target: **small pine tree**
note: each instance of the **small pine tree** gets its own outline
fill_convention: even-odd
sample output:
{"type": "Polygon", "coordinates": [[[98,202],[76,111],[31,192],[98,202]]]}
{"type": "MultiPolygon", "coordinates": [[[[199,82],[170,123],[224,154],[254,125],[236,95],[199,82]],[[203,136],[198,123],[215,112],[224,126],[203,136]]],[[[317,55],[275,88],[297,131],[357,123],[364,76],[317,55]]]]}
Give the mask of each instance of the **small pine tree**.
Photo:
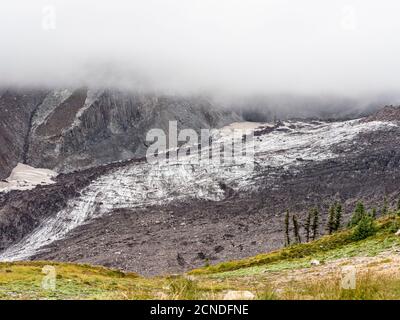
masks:
{"type": "Polygon", "coordinates": [[[377,215],[377,210],[374,206],[374,208],[372,208],[371,213],[372,214],[370,214],[373,219],[376,219],[377,215]]]}
{"type": "Polygon", "coordinates": [[[388,201],[386,196],[385,195],[384,200],[381,214],[382,216],[386,216],[388,213],[388,201]]]}
{"type": "Polygon", "coordinates": [[[342,205],[339,203],[336,204],[335,213],[335,218],[334,231],[338,231],[339,230],[341,226],[342,214],[342,205]]]}
{"type": "Polygon", "coordinates": [[[315,240],[318,234],[319,222],[319,212],[317,208],[314,208],[313,211],[312,231],[312,239],[315,240]]]}
{"type": "Polygon", "coordinates": [[[360,220],[355,228],[353,232],[352,238],[356,241],[365,239],[366,238],[375,234],[377,229],[376,225],[374,220],[370,215],[366,214],[360,220]]]}
{"type": "Polygon", "coordinates": [[[294,215],[292,217],[293,226],[294,238],[296,243],[301,243],[301,239],[299,231],[299,226],[298,222],[297,217],[298,216],[294,215]]]}
{"type": "Polygon", "coordinates": [[[397,211],[400,211],[400,197],[397,202],[397,211]]]}
{"type": "Polygon", "coordinates": [[[349,223],[349,227],[353,227],[357,225],[360,220],[366,215],[365,210],[365,208],[362,202],[360,202],[362,201],[358,202],[349,223]]]}
{"type": "Polygon", "coordinates": [[[309,242],[310,240],[311,224],[311,223],[313,212],[312,210],[309,210],[306,221],[305,226],[304,224],[306,235],[306,242],[309,242]]]}
{"type": "Polygon", "coordinates": [[[381,215],[383,216],[386,216],[388,214],[389,210],[388,202],[387,199],[386,195],[383,199],[383,203],[381,211],[381,215]]]}
{"type": "Polygon", "coordinates": [[[290,244],[290,236],[289,232],[290,226],[289,227],[290,219],[289,210],[287,210],[284,223],[285,223],[285,246],[289,246],[290,244]]]}
{"type": "Polygon", "coordinates": [[[327,223],[326,230],[328,233],[329,234],[333,234],[331,233],[335,231],[335,205],[331,205],[333,206],[330,206],[328,214],[328,219],[327,223]]]}

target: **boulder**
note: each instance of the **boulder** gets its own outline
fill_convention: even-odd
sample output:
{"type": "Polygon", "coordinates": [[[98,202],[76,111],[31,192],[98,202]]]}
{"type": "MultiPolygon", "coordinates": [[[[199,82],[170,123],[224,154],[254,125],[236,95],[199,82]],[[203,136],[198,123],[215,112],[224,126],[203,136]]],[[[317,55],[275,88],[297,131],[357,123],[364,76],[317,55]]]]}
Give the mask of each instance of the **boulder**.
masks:
{"type": "Polygon", "coordinates": [[[311,260],[310,264],[311,262],[311,266],[319,266],[320,265],[320,261],[315,259],[313,260],[311,260]]]}

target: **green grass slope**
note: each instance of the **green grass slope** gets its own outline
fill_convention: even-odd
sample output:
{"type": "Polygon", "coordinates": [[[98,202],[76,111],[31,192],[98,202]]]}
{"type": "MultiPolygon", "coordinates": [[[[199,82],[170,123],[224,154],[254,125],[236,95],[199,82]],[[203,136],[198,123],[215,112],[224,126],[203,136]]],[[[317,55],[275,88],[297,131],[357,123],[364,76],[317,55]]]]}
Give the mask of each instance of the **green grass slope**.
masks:
{"type": "Polygon", "coordinates": [[[68,263],[34,262],[0,263],[0,299],[223,299],[228,291],[248,291],[257,299],[400,299],[400,258],[397,252],[400,251],[400,237],[394,235],[400,224],[400,218],[392,215],[376,221],[377,233],[361,241],[354,241],[353,229],[348,229],[309,243],[298,244],[272,252],[241,260],[231,261],[193,270],[186,274],[148,278],[131,273],[126,273],[101,267],[68,263]],[[357,270],[357,285],[355,289],[346,289],[341,286],[341,271],[344,266],[354,266],[357,270]],[[45,285],[49,276],[45,266],[54,267],[55,287],[51,288],[45,285]],[[319,265],[312,265],[311,260],[318,260],[319,265]]]}

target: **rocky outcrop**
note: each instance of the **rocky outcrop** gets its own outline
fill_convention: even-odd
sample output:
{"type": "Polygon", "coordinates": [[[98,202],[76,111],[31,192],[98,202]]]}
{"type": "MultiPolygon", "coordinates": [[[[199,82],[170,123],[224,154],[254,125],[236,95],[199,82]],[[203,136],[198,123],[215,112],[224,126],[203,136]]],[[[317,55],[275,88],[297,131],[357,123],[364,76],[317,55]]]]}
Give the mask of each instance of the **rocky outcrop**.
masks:
{"type": "Polygon", "coordinates": [[[373,114],[369,116],[364,119],[365,122],[376,121],[400,121],[400,106],[385,106],[385,107],[374,114],[373,114]]]}
{"type": "MultiPolygon", "coordinates": [[[[37,188],[26,193],[12,193],[0,196],[0,224],[1,234],[0,259],[32,259],[86,262],[124,269],[150,275],[181,271],[201,266],[208,262],[217,262],[241,258],[278,248],[283,244],[282,214],[287,208],[298,215],[300,223],[304,223],[309,209],[317,205],[322,213],[326,212],[333,201],[339,200],[343,203],[345,224],[358,200],[364,200],[366,207],[377,206],[386,196],[390,204],[397,202],[400,156],[399,148],[400,124],[393,122],[382,123],[353,121],[342,122],[283,122],[278,128],[255,137],[255,170],[241,170],[239,166],[225,166],[206,164],[206,168],[199,166],[153,166],[144,161],[134,160],[94,168],[80,172],[58,176],[56,184],[37,188]]],[[[326,222],[326,214],[321,214],[320,235],[326,222]]]]}
{"type": "Polygon", "coordinates": [[[30,128],[31,118],[34,111],[38,105],[43,99],[46,94],[45,92],[32,90],[31,91],[13,90],[4,90],[0,92],[0,179],[6,179],[18,162],[23,162],[24,155],[26,147],[27,139],[30,128]]]}
{"type": "Polygon", "coordinates": [[[308,210],[317,205],[321,211],[320,235],[324,234],[328,209],[331,203],[337,200],[343,202],[344,214],[343,226],[347,223],[357,201],[362,199],[367,208],[378,207],[386,196],[391,206],[395,206],[399,195],[398,181],[400,177],[400,154],[396,146],[399,142],[399,128],[388,132],[372,132],[357,140],[353,151],[334,160],[330,159],[319,162],[310,162],[294,170],[279,175],[277,170],[273,169],[258,173],[257,180],[260,190],[253,192],[236,192],[233,196],[217,202],[201,200],[187,200],[183,203],[171,203],[152,207],[119,209],[92,220],[70,232],[66,238],[52,243],[43,251],[32,258],[36,260],[51,260],[98,264],[149,275],[179,272],[203,266],[208,262],[215,263],[253,256],[282,246],[284,237],[282,213],[288,208],[299,217],[300,223],[305,223],[308,210]]]}
{"type": "MultiPolygon", "coordinates": [[[[177,120],[180,128],[187,127],[196,129],[220,126],[235,119],[232,115],[215,109],[212,103],[203,98],[184,98],[144,95],[112,91],[93,91],[85,88],[77,90],[60,90],[46,94],[38,104],[32,103],[27,115],[21,110],[21,114],[31,119],[27,127],[11,127],[12,121],[4,122],[8,132],[16,132],[23,143],[17,156],[34,166],[55,168],[65,172],[86,167],[91,169],[59,175],[54,184],[25,191],[16,191],[0,194],[0,259],[28,258],[32,259],[88,262],[151,275],[167,272],[175,272],[201,266],[209,261],[216,262],[246,257],[280,247],[282,243],[282,212],[288,209],[297,214],[302,224],[310,207],[318,206],[321,212],[326,212],[333,201],[339,200],[343,203],[345,223],[358,200],[364,200],[367,206],[375,206],[386,197],[392,205],[398,199],[400,172],[400,124],[389,109],[369,121],[354,120],[341,122],[305,121],[287,121],[279,123],[274,127],[262,126],[255,130],[255,164],[251,171],[243,171],[242,166],[213,164],[206,164],[206,168],[199,166],[168,167],[154,166],[140,159],[118,162],[111,162],[140,155],[145,150],[144,139],[147,130],[153,128],[167,129],[168,120],[177,120]],[[97,166],[105,162],[113,163],[97,166]]],[[[8,106],[13,101],[24,101],[5,96],[8,106]]],[[[321,234],[327,215],[321,215],[321,234]]]]}
{"type": "Polygon", "coordinates": [[[153,128],[160,128],[167,131],[169,121],[178,121],[178,128],[191,128],[198,131],[203,128],[216,128],[240,119],[230,112],[222,111],[206,98],[200,97],[182,97],[141,94],[111,90],[95,90],[81,88],[79,89],[63,89],[46,92],[36,90],[26,91],[11,91],[3,90],[0,97],[0,145],[0,178],[6,178],[19,161],[37,168],[46,168],[62,172],[69,172],[118,161],[125,160],[144,155],[146,150],[145,139],[146,133],[153,128]]]}
{"type": "MultiPolygon", "coordinates": [[[[64,208],[69,200],[75,197],[79,197],[81,190],[98,177],[123,165],[119,163],[115,163],[68,174],[61,174],[56,178],[54,184],[44,185],[40,185],[31,190],[15,190],[5,193],[0,193],[0,251],[12,244],[22,239],[36,228],[53,214],[64,208]]],[[[142,159],[135,159],[125,163],[125,165],[140,162],[142,159]]]]}
{"type": "Polygon", "coordinates": [[[60,104],[54,104],[52,109],[45,103],[37,109],[30,136],[27,163],[35,167],[41,167],[53,169],[60,172],[68,172],[76,170],[128,159],[144,155],[146,150],[145,138],[148,131],[154,128],[160,128],[168,132],[168,121],[177,121],[180,128],[191,128],[198,131],[203,128],[212,128],[221,126],[239,119],[230,113],[222,112],[206,99],[193,97],[186,98],[178,97],[144,95],[115,91],[95,91],[84,89],[68,92],[64,99],[60,99],[60,104]]]}

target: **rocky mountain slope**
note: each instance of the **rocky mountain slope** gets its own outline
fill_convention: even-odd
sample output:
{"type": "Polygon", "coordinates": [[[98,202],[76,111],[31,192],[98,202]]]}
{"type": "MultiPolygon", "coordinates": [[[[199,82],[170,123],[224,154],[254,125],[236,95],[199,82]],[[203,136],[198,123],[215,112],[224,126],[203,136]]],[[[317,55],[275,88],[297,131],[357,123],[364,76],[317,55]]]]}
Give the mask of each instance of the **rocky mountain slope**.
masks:
{"type": "Polygon", "coordinates": [[[60,172],[69,172],[144,155],[145,149],[145,135],[152,128],[167,129],[169,120],[178,121],[178,128],[191,128],[199,131],[202,128],[217,128],[241,118],[231,113],[221,111],[211,102],[205,98],[197,97],[179,97],[133,93],[113,90],[98,90],[83,88],[45,91],[19,91],[3,90],[0,94],[0,140],[2,147],[0,151],[0,178],[6,178],[19,161],[34,167],[51,169],[60,172]]]}
{"type": "Polygon", "coordinates": [[[34,111],[44,98],[46,94],[42,91],[10,90],[0,91],[0,144],[0,178],[6,178],[10,174],[12,170],[23,158],[28,146],[27,138],[29,133],[32,115],[34,111]]]}
{"type": "MultiPolygon", "coordinates": [[[[203,265],[209,261],[215,262],[245,257],[282,246],[282,214],[287,208],[298,214],[303,223],[306,211],[317,204],[324,213],[332,201],[339,200],[345,204],[345,219],[350,214],[356,200],[364,199],[366,203],[379,203],[386,195],[393,203],[399,195],[400,155],[397,146],[400,141],[400,123],[396,120],[374,121],[364,119],[338,122],[306,121],[287,121],[276,125],[262,124],[255,129],[255,158],[243,158],[240,166],[233,164],[225,166],[209,163],[205,165],[173,165],[166,163],[154,166],[141,159],[116,163],[58,177],[55,184],[26,191],[13,191],[0,195],[1,260],[38,259],[88,262],[151,275],[167,272],[176,272],[203,265]]],[[[230,135],[222,129],[216,142],[225,139],[230,135]]]]}

